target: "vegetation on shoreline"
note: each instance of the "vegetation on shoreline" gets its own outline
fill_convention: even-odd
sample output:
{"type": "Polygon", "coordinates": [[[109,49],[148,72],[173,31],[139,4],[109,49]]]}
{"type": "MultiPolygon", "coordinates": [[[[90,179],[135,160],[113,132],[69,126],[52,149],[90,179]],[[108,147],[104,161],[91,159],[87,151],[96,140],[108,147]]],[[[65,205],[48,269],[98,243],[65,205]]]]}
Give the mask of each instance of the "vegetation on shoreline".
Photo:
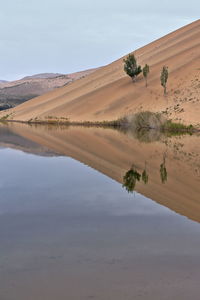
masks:
{"type": "Polygon", "coordinates": [[[161,126],[161,130],[171,132],[177,133],[182,132],[186,132],[191,133],[195,131],[195,129],[192,124],[188,125],[185,125],[181,123],[177,123],[170,121],[172,120],[168,120],[161,126]]]}
{"type": "Polygon", "coordinates": [[[195,128],[193,125],[187,125],[180,123],[176,123],[171,120],[167,120],[161,113],[154,113],[149,111],[145,111],[143,112],[137,113],[131,116],[128,116],[121,120],[121,125],[126,124],[127,127],[137,129],[135,130],[149,129],[153,129],[174,133],[179,133],[186,132],[191,133],[197,130],[195,128]]]}
{"type": "Polygon", "coordinates": [[[123,130],[132,129],[137,131],[154,129],[163,132],[167,132],[173,134],[192,133],[199,130],[192,125],[185,125],[181,123],[176,123],[171,120],[167,120],[161,113],[155,113],[148,111],[144,111],[115,120],[109,121],[70,121],[70,119],[66,117],[62,117],[48,116],[43,119],[36,117],[27,121],[18,121],[13,119],[9,119],[10,115],[8,114],[0,118],[0,122],[12,122],[32,124],[45,125],[58,125],[77,126],[94,127],[115,128],[123,130]]]}
{"type": "Polygon", "coordinates": [[[0,122],[2,122],[7,121],[11,114],[6,114],[8,115],[5,115],[0,118],[0,122]]]}

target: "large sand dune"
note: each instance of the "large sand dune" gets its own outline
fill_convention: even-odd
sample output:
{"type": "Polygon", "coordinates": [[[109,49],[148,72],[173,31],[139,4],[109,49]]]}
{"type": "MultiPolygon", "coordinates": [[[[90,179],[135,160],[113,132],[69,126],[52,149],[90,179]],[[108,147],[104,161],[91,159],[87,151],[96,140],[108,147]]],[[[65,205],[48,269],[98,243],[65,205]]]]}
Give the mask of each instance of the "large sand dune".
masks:
{"type": "Polygon", "coordinates": [[[133,52],[142,66],[146,63],[150,65],[149,86],[145,89],[145,83],[142,75],[139,76],[136,83],[132,83],[131,79],[123,72],[123,58],[116,61],[100,69],[86,77],[68,86],[61,88],[29,101],[10,111],[14,120],[26,121],[36,118],[44,120],[50,116],[63,117],[68,118],[72,121],[94,121],[113,120],[121,117],[125,115],[145,110],[164,112],[170,118],[188,123],[196,124],[200,124],[200,50],[200,20],[196,21],[153,42],[133,52]],[[160,84],[160,72],[163,65],[167,65],[169,69],[168,92],[167,98],[163,96],[163,90],[160,84]]]}

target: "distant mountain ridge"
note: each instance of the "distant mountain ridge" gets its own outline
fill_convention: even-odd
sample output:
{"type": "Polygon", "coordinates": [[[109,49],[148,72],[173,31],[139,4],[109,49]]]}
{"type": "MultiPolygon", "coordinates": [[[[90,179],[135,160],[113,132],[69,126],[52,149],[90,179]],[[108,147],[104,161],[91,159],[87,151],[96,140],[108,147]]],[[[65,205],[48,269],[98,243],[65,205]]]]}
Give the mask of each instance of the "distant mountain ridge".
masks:
{"type": "Polygon", "coordinates": [[[43,94],[53,90],[59,87],[65,86],[74,81],[86,76],[91,73],[97,69],[90,69],[88,70],[82,71],[70,74],[50,73],[46,73],[36,74],[31,76],[27,76],[19,80],[13,81],[8,81],[0,80],[0,110],[3,110],[14,107],[26,101],[43,94]]]}
{"type": "Polygon", "coordinates": [[[61,76],[63,76],[66,74],[56,73],[40,73],[38,74],[27,76],[23,78],[22,79],[22,80],[35,79],[42,79],[53,78],[61,76]]]}

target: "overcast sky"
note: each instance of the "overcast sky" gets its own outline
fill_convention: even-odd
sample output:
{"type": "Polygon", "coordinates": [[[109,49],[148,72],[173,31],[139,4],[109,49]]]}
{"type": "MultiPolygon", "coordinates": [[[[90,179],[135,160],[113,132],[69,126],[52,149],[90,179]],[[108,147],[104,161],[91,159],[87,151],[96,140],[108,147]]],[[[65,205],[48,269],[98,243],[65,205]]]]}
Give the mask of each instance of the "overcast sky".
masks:
{"type": "Polygon", "coordinates": [[[97,0],[7,0],[5,1],[1,0],[0,17],[0,79],[4,79],[11,80],[20,78],[26,75],[45,72],[69,73],[107,64],[123,55],[164,35],[199,18],[200,6],[200,0],[192,0],[188,1],[180,0],[97,0]]]}

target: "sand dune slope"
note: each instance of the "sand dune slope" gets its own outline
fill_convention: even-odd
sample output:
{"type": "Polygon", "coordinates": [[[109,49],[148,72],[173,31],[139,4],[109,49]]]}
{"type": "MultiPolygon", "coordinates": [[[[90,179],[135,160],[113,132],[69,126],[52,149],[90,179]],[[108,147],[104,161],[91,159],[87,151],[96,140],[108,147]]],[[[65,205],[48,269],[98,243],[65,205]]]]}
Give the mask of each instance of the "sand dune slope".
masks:
{"type": "Polygon", "coordinates": [[[150,65],[149,86],[145,89],[145,83],[142,75],[139,76],[136,83],[132,83],[129,77],[123,72],[123,58],[116,61],[100,69],[86,77],[72,84],[41,96],[27,102],[10,111],[13,119],[25,121],[36,118],[44,120],[50,116],[63,117],[68,118],[72,121],[92,121],[113,120],[128,114],[143,110],[147,110],[163,112],[170,118],[188,123],[199,124],[200,105],[200,19],[153,42],[133,52],[142,66],[146,63],[150,65]],[[163,97],[163,90],[160,84],[160,71],[163,65],[167,65],[169,68],[168,93],[167,97],[163,97]]]}

